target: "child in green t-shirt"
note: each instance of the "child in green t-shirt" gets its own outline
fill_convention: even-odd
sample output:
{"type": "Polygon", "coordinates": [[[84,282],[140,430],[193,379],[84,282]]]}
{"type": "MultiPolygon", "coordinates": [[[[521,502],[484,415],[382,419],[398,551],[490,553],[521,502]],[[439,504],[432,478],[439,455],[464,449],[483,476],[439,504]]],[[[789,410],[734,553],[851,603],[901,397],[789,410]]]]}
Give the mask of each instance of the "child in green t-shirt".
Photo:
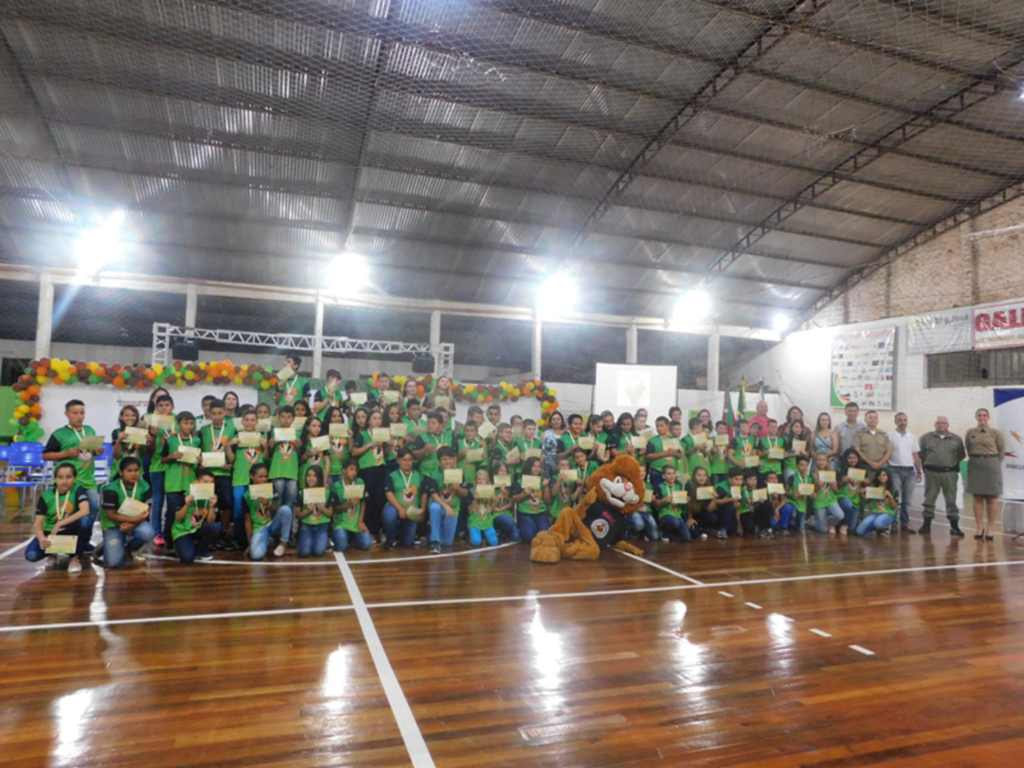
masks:
{"type": "Polygon", "coordinates": [[[299,438],[301,446],[300,466],[298,477],[303,478],[307,469],[311,466],[320,466],[325,480],[331,476],[330,451],[315,447],[310,443],[313,439],[325,434],[322,421],[317,416],[310,416],[304,426],[299,438]]]}
{"type": "Polygon", "coordinates": [[[778,435],[778,422],[774,419],[769,419],[767,423],[767,434],[759,438],[758,452],[761,457],[760,475],[762,483],[766,482],[763,477],[769,472],[774,472],[778,477],[782,472],[782,467],[785,456],[785,438],[778,435]],[[781,458],[772,458],[772,454],[778,457],[781,452],[781,458]]]}
{"type": "MultiPolygon", "coordinates": [[[[129,559],[141,559],[140,549],[155,537],[155,531],[150,524],[148,507],[151,497],[149,485],[141,477],[142,465],[137,457],[124,457],[119,463],[117,476],[103,488],[100,520],[103,533],[102,558],[106,568],[119,568],[125,561],[125,554],[130,555],[129,559]],[[146,505],[143,514],[136,514],[126,504],[128,499],[146,505]]],[[[93,553],[94,560],[99,558],[98,550],[93,553]]]]}
{"type": "MultiPolygon", "coordinates": [[[[557,520],[558,516],[565,508],[572,507],[578,502],[580,488],[585,484],[580,480],[574,481],[562,479],[562,472],[571,469],[569,459],[564,457],[557,460],[557,472],[544,482],[544,498],[551,521],[557,520]]],[[[587,457],[587,452],[582,448],[577,448],[573,455],[575,456],[577,452],[581,454],[585,472],[587,457]]],[[[582,472],[577,468],[578,475],[582,477],[582,472]]]]}
{"type": "Polygon", "coordinates": [[[774,514],[774,509],[765,489],[758,489],[758,474],[748,470],[744,475],[744,480],[741,497],[738,504],[739,514],[739,525],[738,530],[741,536],[758,536],[762,538],[774,538],[771,525],[774,514]],[[764,499],[754,498],[764,493],[764,499]]]}
{"type": "MultiPolygon", "coordinates": [[[[216,494],[205,500],[197,500],[190,491],[187,495],[177,492],[168,495],[168,502],[175,511],[171,537],[180,562],[191,565],[195,560],[208,561],[214,558],[208,551],[221,535],[222,527],[217,523],[216,502],[216,494]],[[180,507],[175,503],[180,497],[181,503],[180,507]]],[[[210,470],[200,466],[190,477],[195,484],[214,484],[214,476],[210,470]]],[[[183,412],[179,417],[179,431],[186,422],[182,420],[182,416],[188,416],[187,421],[194,423],[194,417],[189,412],[183,412]]],[[[175,464],[168,469],[169,480],[175,464]]]]}
{"type": "Polygon", "coordinates": [[[523,477],[519,482],[513,485],[511,493],[511,500],[517,507],[518,525],[522,542],[529,545],[538,532],[549,530],[549,518],[544,497],[543,487],[537,488],[527,488],[523,487],[526,477],[541,477],[541,460],[536,458],[530,458],[523,464],[523,477]]]}
{"type": "MultiPolygon", "coordinates": [[[[489,499],[485,499],[475,495],[469,509],[468,522],[470,544],[474,547],[479,547],[485,539],[490,546],[496,546],[498,542],[498,534],[494,527],[495,509],[497,502],[497,488],[495,496],[489,499]]],[[[476,475],[476,485],[489,485],[491,481],[489,474],[485,469],[479,469],[476,475]]]]}
{"type": "Polygon", "coordinates": [[[322,434],[326,434],[330,438],[328,453],[330,472],[328,476],[328,482],[331,487],[341,480],[344,461],[350,457],[349,446],[350,436],[330,436],[331,424],[345,424],[344,414],[341,408],[332,406],[322,412],[321,418],[322,422],[322,434]]]}
{"type": "Polygon", "coordinates": [[[306,558],[312,556],[321,557],[326,553],[329,537],[329,527],[339,502],[334,493],[325,487],[323,468],[318,465],[310,465],[303,474],[303,487],[299,494],[296,504],[296,513],[300,523],[298,542],[298,558],[306,558]],[[310,498],[315,490],[323,490],[324,501],[314,500],[310,498]]]}
{"type": "Polygon", "coordinates": [[[815,455],[815,471],[814,475],[815,493],[813,498],[814,518],[810,523],[812,528],[822,533],[836,534],[836,524],[843,520],[844,514],[842,509],[837,502],[836,493],[838,489],[837,481],[827,482],[822,479],[822,473],[830,471],[828,456],[824,453],[815,455]]]}
{"type": "Polygon", "coordinates": [[[429,476],[429,500],[428,508],[430,523],[429,545],[431,554],[440,554],[442,546],[452,547],[458,525],[461,509],[462,499],[468,495],[468,490],[463,486],[464,470],[458,470],[455,449],[449,446],[443,446],[436,451],[440,467],[429,476]],[[460,472],[460,482],[446,482],[445,473],[453,470],[460,472]]]}
{"type": "MultiPolygon", "coordinates": [[[[228,463],[232,466],[231,478],[233,498],[233,514],[236,533],[245,532],[244,518],[246,511],[243,499],[251,480],[251,471],[254,466],[263,464],[266,438],[257,432],[257,418],[255,409],[248,409],[241,417],[242,430],[231,437],[226,450],[228,463]],[[239,447],[241,433],[257,436],[258,442],[257,446],[239,447]]],[[[235,543],[244,548],[244,543],[237,534],[235,543]]]]}
{"type": "Polygon", "coordinates": [[[792,476],[789,486],[789,499],[795,511],[797,530],[804,531],[807,517],[809,499],[813,498],[813,492],[810,496],[802,492],[800,486],[809,486],[814,487],[814,481],[810,472],[810,459],[805,455],[796,456],[796,473],[792,476]]]}
{"type": "Polygon", "coordinates": [[[482,466],[486,468],[486,447],[477,434],[477,424],[473,421],[467,421],[463,428],[462,437],[459,443],[459,456],[461,460],[460,466],[463,470],[465,482],[475,482],[476,472],[482,466]]]}
{"type": "Polygon", "coordinates": [[[368,551],[372,546],[373,540],[365,523],[366,487],[362,479],[358,477],[358,461],[352,457],[344,460],[339,480],[332,484],[332,489],[338,501],[338,506],[334,517],[332,537],[335,552],[347,551],[350,542],[358,549],[368,551]]]}
{"type": "Polygon", "coordinates": [[[662,471],[663,482],[654,488],[653,508],[658,512],[658,521],[663,540],[676,539],[683,542],[689,542],[691,538],[691,530],[696,524],[689,515],[688,502],[677,501],[674,494],[684,492],[683,485],[677,481],[677,472],[674,466],[666,464],[662,471]]]}
{"type": "Polygon", "coordinates": [[[89,498],[90,516],[95,523],[101,507],[95,472],[95,458],[102,449],[87,450],[82,448],[82,442],[88,438],[96,438],[95,429],[84,424],[86,411],[84,403],[80,400],[74,399],[67,402],[65,406],[65,415],[69,424],[54,431],[45,446],[42,457],[43,461],[64,462],[71,463],[77,470],[77,485],[85,490],[89,498]]]}
{"type": "Polygon", "coordinates": [[[196,419],[190,411],[182,411],[176,415],[176,431],[168,435],[164,442],[160,460],[165,467],[164,482],[169,513],[165,524],[164,537],[166,541],[173,541],[172,529],[175,522],[174,515],[182,506],[190,485],[195,481],[198,459],[196,453],[202,449],[199,438],[193,434],[196,419]]]}
{"type": "Polygon", "coordinates": [[[877,473],[872,487],[882,489],[882,499],[865,499],[865,515],[855,532],[862,536],[875,532],[884,537],[890,535],[890,529],[896,525],[897,504],[895,487],[887,469],[883,468],[877,473]]]}
{"type": "Polygon", "coordinates": [[[738,433],[734,438],[729,455],[730,468],[751,469],[757,472],[759,468],[760,462],[755,466],[748,467],[746,459],[751,456],[757,456],[758,440],[750,435],[750,425],[748,421],[741,418],[738,422],[738,433]]]}
{"type": "MultiPolygon", "coordinates": [[[[298,436],[291,440],[277,441],[275,432],[271,432],[267,441],[266,453],[270,458],[269,477],[274,486],[274,491],[281,505],[296,509],[295,504],[298,493],[298,485],[301,442],[298,436]]],[[[283,429],[290,429],[293,425],[296,413],[292,405],[285,405],[277,408],[277,417],[283,429]]]]}
{"type": "MultiPolygon", "coordinates": [[[[170,530],[173,521],[164,519],[166,496],[165,484],[166,466],[161,460],[165,443],[168,436],[174,433],[174,401],[167,393],[156,396],[153,414],[173,418],[170,428],[159,428],[154,425],[149,425],[149,431],[151,436],[152,454],[149,467],[149,481],[152,492],[151,517],[150,521],[157,534],[154,540],[155,545],[162,546],[166,544],[164,532],[170,530]]],[[[174,512],[169,510],[166,517],[171,518],[174,512]]]]}
{"type": "Polygon", "coordinates": [[[665,448],[665,441],[671,439],[670,432],[670,423],[667,417],[659,416],[654,423],[657,434],[649,439],[646,448],[646,457],[649,470],[649,478],[652,485],[656,488],[663,483],[662,471],[668,462],[674,466],[674,460],[681,452],[665,448]]]}
{"type": "MultiPolygon", "coordinates": [[[[242,501],[245,511],[244,526],[249,544],[248,555],[253,561],[263,560],[271,539],[276,539],[278,543],[273,553],[276,558],[284,556],[293,518],[293,511],[290,507],[279,505],[277,498],[253,498],[254,492],[250,486],[245,486],[242,501]]],[[[248,467],[251,486],[265,486],[269,481],[268,468],[261,462],[248,467]]]]}
{"type": "Polygon", "coordinates": [[[708,469],[710,465],[708,456],[711,445],[704,430],[704,424],[697,416],[688,420],[688,433],[683,439],[682,444],[686,459],[686,466],[691,476],[699,466],[708,469]]]}
{"type": "Polygon", "coordinates": [[[227,538],[234,512],[232,478],[232,471],[226,448],[236,433],[232,422],[226,419],[226,409],[223,400],[215,398],[208,401],[207,410],[210,421],[198,433],[203,454],[221,454],[224,458],[225,466],[214,466],[210,468],[213,474],[218,498],[218,508],[223,537],[216,547],[228,551],[244,548],[244,529],[240,527],[234,531],[234,541],[227,538]]]}
{"type": "Polygon", "coordinates": [[[867,484],[867,478],[858,481],[850,478],[850,470],[862,469],[860,454],[852,447],[844,454],[842,463],[843,469],[839,476],[837,502],[844,513],[843,528],[854,533],[858,527],[862,504],[862,490],[867,484]]]}
{"type": "Polygon", "coordinates": [[[329,369],[325,376],[325,385],[316,392],[316,397],[312,411],[326,421],[325,409],[342,406],[344,398],[344,391],[342,387],[342,377],[340,372],[334,369],[329,369]]]}
{"type": "Polygon", "coordinates": [[[57,535],[78,537],[75,556],[56,555],[58,564],[63,565],[66,561],[69,574],[81,573],[83,556],[93,528],[93,521],[90,515],[89,499],[86,490],[77,485],[77,469],[71,461],[65,461],[58,464],[54,470],[54,485],[42,493],[38,500],[33,525],[33,537],[26,548],[25,557],[29,562],[36,562],[48,556],[47,550],[52,546],[51,538],[57,535]]]}
{"type": "Polygon", "coordinates": [[[726,421],[718,421],[715,425],[715,434],[710,439],[712,444],[708,451],[708,470],[710,484],[715,485],[727,481],[729,468],[729,449],[728,442],[724,445],[718,445],[720,435],[728,438],[729,430],[726,421]]]}

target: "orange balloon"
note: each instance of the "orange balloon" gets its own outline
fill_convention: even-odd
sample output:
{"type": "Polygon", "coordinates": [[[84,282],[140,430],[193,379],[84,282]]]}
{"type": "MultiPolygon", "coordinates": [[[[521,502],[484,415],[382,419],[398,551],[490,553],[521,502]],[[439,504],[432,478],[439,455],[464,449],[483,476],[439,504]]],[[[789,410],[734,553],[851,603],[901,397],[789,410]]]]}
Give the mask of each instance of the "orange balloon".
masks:
{"type": "Polygon", "coordinates": [[[53,383],[57,385],[63,385],[65,382],[58,376],[53,379],[53,383]]]}
{"type": "Polygon", "coordinates": [[[24,402],[28,400],[31,396],[27,390],[21,391],[18,395],[20,400],[24,402]]]}
{"type": "Polygon", "coordinates": [[[43,366],[38,366],[36,370],[37,375],[45,376],[47,372],[47,367],[43,366]]]}
{"type": "Polygon", "coordinates": [[[38,396],[41,390],[38,385],[32,384],[27,390],[28,394],[32,397],[38,396]]]}
{"type": "Polygon", "coordinates": [[[34,416],[38,416],[42,414],[42,410],[41,405],[37,404],[30,407],[30,413],[34,416]]]}
{"type": "Polygon", "coordinates": [[[95,372],[95,375],[101,378],[103,378],[106,374],[106,370],[102,366],[97,368],[95,372]]]}
{"type": "Polygon", "coordinates": [[[68,374],[71,376],[76,376],[78,373],[78,368],[75,366],[69,366],[67,370],[68,374]]]}

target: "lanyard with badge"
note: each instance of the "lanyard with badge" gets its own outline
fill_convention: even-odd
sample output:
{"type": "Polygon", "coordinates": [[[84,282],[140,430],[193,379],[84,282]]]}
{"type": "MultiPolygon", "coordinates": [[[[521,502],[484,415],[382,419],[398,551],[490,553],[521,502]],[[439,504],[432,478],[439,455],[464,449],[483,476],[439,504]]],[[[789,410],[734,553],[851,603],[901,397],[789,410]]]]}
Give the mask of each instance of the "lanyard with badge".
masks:
{"type": "Polygon", "coordinates": [[[56,500],[55,505],[55,517],[57,523],[63,520],[66,515],[66,511],[65,507],[68,505],[73,487],[71,488],[66,495],[63,504],[61,501],[59,491],[55,491],[56,500]]]}
{"type": "Polygon", "coordinates": [[[138,517],[148,511],[148,506],[140,501],[136,500],[135,496],[138,489],[138,482],[133,486],[130,494],[124,485],[123,480],[119,480],[123,500],[118,510],[118,515],[134,518],[138,517]]]}
{"type": "MultiPolygon", "coordinates": [[[[84,428],[80,431],[72,426],[71,428],[78,440],[80,446],[84,438],[89,436],[84,428]]],[[[79,460],[84,464],[89,462],[93,455],[91,451],[83,450],[79,455],[79,460]]]]}

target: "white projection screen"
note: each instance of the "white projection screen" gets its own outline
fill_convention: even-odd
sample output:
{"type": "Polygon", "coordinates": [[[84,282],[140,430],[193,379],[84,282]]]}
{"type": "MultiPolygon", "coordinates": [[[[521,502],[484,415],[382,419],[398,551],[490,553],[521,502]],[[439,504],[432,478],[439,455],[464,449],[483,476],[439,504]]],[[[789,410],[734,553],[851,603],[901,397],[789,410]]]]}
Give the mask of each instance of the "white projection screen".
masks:
{"type": "Polygon", "coordinates": [[[677,382],[677,367],[671,366],[619,365],[597,363],[594,394],[594,412],[611,411],[617,417],[623,412],[635,413],[639,408],[645,408],[649,414],[648,423],[652,425],[657,416],[668,414],[669,409],[677,404],[678,397],[677,382]]]}

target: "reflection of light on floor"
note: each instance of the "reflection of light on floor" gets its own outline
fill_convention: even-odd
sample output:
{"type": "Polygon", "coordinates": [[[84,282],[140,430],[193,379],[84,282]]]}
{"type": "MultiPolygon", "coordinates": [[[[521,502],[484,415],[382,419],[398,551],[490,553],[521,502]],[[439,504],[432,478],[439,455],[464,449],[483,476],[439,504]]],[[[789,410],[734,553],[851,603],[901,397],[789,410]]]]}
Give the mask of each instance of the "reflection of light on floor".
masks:
{"type": "Polygon", "coordinates": [[[329,699],[325,702],[327,711],[333,714],[337,714],[347,710],[346,688],[349,682],[350,648],[346,646],[339,646],[335,651],[329,654],[321,686],[321,693],[329,699]]]}
{"type": "Polygon", "coordinates": [[[90,723],[86,716],[93,702],[93,690],[83,689],[57,699],[54,705],[57,733],[57,742],[54,749],[53,757],[57,765],[76,763],[84,757],[90,746],[88,739],[82,740],[86,730],[90,723]]]}
{"type": "MultiPolygon", "coordinates": [[[[767,618],[767,627],[771,640],[771,646],[773,650],[782,650],[791,651],[793,644],[793,622],[780,614],[772,613],[767,618]]],[[[782,654],[772,654],[771,658],[773,666],[777,664],[781,669],[785,670],[791,668],[792,656],[790,652],[782,654]]]]}
{"type": "Polygon", "coordinates": [[[533,646],[536,670],[540,673],[539,685],[542,690],[543,706],[549,710],[559,710],[564,703],[563,698],[555,693],[561,686],[560,674],[563,669],[563,638],[557,633],[547,631],[542,623],[540,605],[535,605],[534,616],[528,630],[533,646]]]}

